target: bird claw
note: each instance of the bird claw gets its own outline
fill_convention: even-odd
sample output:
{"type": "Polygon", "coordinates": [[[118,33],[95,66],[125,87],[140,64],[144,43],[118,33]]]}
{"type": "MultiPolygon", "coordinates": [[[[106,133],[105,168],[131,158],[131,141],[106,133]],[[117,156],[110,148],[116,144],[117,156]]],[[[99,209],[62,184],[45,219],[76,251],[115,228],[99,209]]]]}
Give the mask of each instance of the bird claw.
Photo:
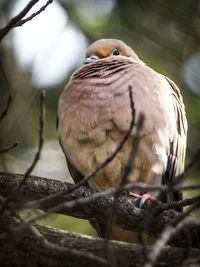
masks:
{"type": "Polygon", "coordinates": [[[148,194],[144,194],[140,195],[136,193],[130,192],[129,191],[129,196],[137,198],[141,199],[140,200],[139,207],[141,208],[144,204],[146,201],[146,200],[150,200],[157,203],[157,204],[161,204],[161,202],[155,198],[148,194]]]}

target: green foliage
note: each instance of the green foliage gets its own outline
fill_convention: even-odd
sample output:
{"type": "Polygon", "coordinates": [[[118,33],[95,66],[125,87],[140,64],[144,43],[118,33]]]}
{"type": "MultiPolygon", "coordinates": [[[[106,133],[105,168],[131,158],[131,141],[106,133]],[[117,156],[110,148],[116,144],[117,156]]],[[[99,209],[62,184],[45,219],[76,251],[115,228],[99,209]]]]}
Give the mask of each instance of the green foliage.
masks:
{"type": "Polygon", "coordinates": [[[90,225],[88,221],[80,219],[78,219],[68,216],[57,214],[52,214],[54,215],[49,215],[46,219],[40,220],[39,223],[42,224],[54,227],[65,230],[69,231],[74,232],[96,236],[96,232],[95,231],[90,225]]]}

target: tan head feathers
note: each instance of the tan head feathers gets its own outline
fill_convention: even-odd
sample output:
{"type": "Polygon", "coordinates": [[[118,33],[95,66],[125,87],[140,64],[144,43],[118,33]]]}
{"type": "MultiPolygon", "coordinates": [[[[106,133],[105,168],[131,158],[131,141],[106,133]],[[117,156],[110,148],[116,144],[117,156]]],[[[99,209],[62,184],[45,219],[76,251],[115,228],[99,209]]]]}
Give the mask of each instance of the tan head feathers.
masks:
{"type": "Polygon", "coordinates": [[[126,45],[123,41],[115,39],[101,39],[96,41],[89,46],[87,51],[86,54],[86,58],[88,58],[92,56],[96,56],[99,58],[103,58],[111,56],[121,56],[130,57],[136,60],[140,59],[138,57],[130,47],[126,45]]]}

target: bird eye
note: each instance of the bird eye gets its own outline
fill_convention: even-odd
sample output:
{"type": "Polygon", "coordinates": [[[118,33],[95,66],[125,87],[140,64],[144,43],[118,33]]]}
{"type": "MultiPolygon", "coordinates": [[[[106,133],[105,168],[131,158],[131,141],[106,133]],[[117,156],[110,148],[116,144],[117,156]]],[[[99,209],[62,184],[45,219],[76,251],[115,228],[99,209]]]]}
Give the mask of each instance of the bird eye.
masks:
{"type": "Polygon", "coordinates": [[[112,53],[114,55],[120,55],[120,51],[118,49],[114,49],[112,53]]]}

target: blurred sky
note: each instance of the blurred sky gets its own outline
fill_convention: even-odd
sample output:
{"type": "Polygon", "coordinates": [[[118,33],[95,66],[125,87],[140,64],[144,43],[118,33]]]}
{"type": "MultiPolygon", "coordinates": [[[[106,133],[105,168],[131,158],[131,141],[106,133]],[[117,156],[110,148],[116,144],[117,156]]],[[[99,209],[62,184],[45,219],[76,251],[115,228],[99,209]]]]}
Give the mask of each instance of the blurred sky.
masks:
{"type": "MultiPolygon", "coordinates": [[[[83,61],[85,53],[88,43],[83,34],[79,32],[75,26],[69,23],[66,12],[60,7],[59,3],[55,1],[47,7],[43,14],[36,16],[33,20],[14,30],[14,43],[18,59],[23,67],[32,69],[32,79],[33,85],[40,87],[46,87],[57,84],[64,79],[68,71],[74,66],[79,66],[83,61]]],[[[12,17],[19,13],[25,6],[27,4],[27,0],[17,0],[11,12],[11,17],[12,17]]],[[[46,3],[46,1],[42,0],[31,9],[30,13],[36,12],[40,7],[46,3]]]]}

